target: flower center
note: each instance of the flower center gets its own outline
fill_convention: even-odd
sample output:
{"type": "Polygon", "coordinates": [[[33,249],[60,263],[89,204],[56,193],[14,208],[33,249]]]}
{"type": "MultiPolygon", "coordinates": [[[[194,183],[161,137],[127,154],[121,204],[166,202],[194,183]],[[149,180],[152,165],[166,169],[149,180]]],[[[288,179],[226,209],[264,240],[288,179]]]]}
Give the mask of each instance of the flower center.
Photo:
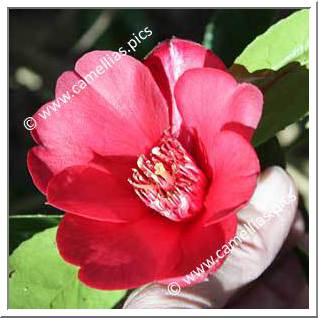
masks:
{"type": "Polygon", "coordinates": [[[137,160],[137,168],[133,170],[132,176],[128,181],[134,188],[135,192],[138,196],[146,205],[160,213],[162,215],[174,221],[182,221],[190,218],[197,214],[202,208],[207,182],[205,175],[197,166],[191,157],[178,141],[170,133],[165,132],[158,146],[151,149],[148,156],[142,155],[137,160]]]}

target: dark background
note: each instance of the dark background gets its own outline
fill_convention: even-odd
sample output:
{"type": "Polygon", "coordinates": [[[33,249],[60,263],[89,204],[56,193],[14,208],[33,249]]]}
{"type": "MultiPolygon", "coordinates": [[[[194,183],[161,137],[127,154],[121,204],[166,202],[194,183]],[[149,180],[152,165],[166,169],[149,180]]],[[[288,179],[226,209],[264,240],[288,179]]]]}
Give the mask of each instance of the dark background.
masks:
{"type": "MultiPolygon", "coordinates": [[[[204,42],[230,66],[243,49],[259,34],[263,33],[272,24],[292,13],[293,10],[268,9],[254,10],[163,9],[120,9],[111,10],[89,9],[65,9],[61,10],[51,9],[15,9],[9,11],[9,103],[9,210],[11,215],[29,215],[41,213],[61,213],[55,209],[44,204],[45,198],[34,186],[26,166],[26,153],[34,144],[29,132],[23,127],[23,120],[32,115],[43,104],[53,98],[55,81],[62,72],[72,68],[77,59],[87,51],[98,49],[116,50],[127,43],[133,34],[148,26],[154,33],[137,47],[134,56],[141,59],[159,42],[173,36],[192,40],[200,43],[204,42]],[[213,39],[204,38],[206,26],[213,31],[213,39]]],[[[26,220],[19,222],[19,216],[10,220],[10,251],[22,241],[30,236],[36,231],[51,225],[55,221],[36,222],[30,218],[30,230],[26,220]]],[[[291,143],[300,142],[292,152],[287,151],[286,160],[290,160],[303,173],[308,173],[308,135],[303,135],[301,142],[296,138],[285,145],[287,150],[291,143]]],[[[286,137],[282,136],[282,144],[286,137]]],[[[303,204],[303,210],[307,210],[303,204]]]]}

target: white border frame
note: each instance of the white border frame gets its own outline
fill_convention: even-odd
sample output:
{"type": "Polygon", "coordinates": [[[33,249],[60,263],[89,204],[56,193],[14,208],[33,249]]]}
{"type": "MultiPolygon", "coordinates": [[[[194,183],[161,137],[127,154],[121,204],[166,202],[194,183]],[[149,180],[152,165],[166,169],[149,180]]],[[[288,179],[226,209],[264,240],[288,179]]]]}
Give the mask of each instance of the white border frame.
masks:
{"type": "MultiPolygon", "coordinates": [[[[8,195],[7,173],[8,161],[8,118],[6,105],[8,105],[8,80],[5,75],[1,76],[6,79],[1,86],[1,97],[2,101],[0,111],[2,122],[0,126],[1,138],[1,149],[7,149],[7,156],[1,156],[1,191],[0,196],[2,219],[0,231],[1,252],[0,275],[2,282],[0,292],[0,316],[11,316],[93,316],[153,316],[157,315],[184,316],[230,316],[234,314],[238,316],[270,316],[274,315],[281,316],[316,316],[316,185],[316,5],[315,1],[292,1],[268,0],[261,3],[254,0],[242,0],[238,2],[234,0],[213,0],[195,0],[197,6],[193,7],[191,3],[187,6],[195,8],[200,7],[227,8],[236,7],[239,3],[239,8],[249,7],[256,8],[273,8],[310,7],[310,82],[309,86],[310,92],[310,125],[309,136],[310,140],[309,155],[309,207],[310,213],[309,235],[310,239],[309,272],[310,277],[309,288],[309,309],[272,309],[268,310],[258,309],[214,309],[185,310],[179,309],[160,309],[156,310],[144,309],[120,309],[116,310],[110,309],[53,309],[7,309],[7,246],[8,230],[7,225],[8,195]]],[[[8,47],[7,29],[8,23],[7,8],[23,7],[27,4],[29,8],[41,7],[46,8],[62,7],[67,8],[76,7],[80,8],[105,7],[185,7],[182,0],[162,0],[158,3],[151,2],[145,3],[134,0],[118,0],[108,3],[103,0],[89,0],[89,7],[86,1],[82,0],[71,1],[61,0],[48,1],[30,0],[26,2],[22,0],[3,0],[0,5],[0,34],[4,48],[0,51],[1,57],[1,70],[8,75],[7,57],[8,47]]]]}

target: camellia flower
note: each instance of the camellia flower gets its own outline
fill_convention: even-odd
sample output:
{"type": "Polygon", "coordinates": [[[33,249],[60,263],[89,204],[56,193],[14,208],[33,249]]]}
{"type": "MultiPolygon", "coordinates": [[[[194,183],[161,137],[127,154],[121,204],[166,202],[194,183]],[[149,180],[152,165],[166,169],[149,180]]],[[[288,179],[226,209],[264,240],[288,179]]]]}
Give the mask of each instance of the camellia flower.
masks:
{"type": "MultiPolygon", "coordinates": [[[[143,64],[130,56],[124,55],[102,74],[89,83],[83,90],[49,118],[38,123],[32,135],[38,145],[30,150],[28,157],[28,166],[35,185],[46,195],[48,203],[66,212],[58,228],[57,245],[61,256],[68,262],[80,267],[79,280],[92,287],[102,289],[121,289],[134,288],[146,283],[178,281],[202,263],[235,236],[237,223],[236,214],[249,200],[253,194],[260,169],[258,159],[250,140],[261,116],[263,100],[261,92],[253,85],[245,83],[239,84],[227,71],[222,61],[210,51],[195,43],[175,38],[160,44],[148,55],[143,64]]],[[[95,51],[86,54],[78,60],[73,71],[63,73],[56,83],[56,97],[61,95],[93,71],[104,57],[115,53],[108,51],[95,51]]],[[[225,252],[209,271],[213,272],[219,268],[226,257],[225,252]]],[[[194,284],[205,279],[203,274],[194,284]]],[[[38,112],[45,110],[46,104],[38,112]]]]}

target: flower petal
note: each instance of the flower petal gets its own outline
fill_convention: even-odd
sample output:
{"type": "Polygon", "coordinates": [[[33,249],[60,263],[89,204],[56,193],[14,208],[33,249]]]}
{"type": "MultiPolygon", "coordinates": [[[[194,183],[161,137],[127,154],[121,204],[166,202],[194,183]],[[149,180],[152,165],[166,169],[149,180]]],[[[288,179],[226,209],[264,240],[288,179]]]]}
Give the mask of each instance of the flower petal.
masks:
{"type": "MultiPolygon", "coordinates": [[[[137,131],[139,138],[135,142],[138,149],[151,146],[154,141],[161,137],[163,130],[167,128],[168,122],[167,105],[150,72],[141,62],[129,56],[120,55],[116,52],[106,51],[94,51],[86,54],[76,62],[75,70],[80,76],[84,78],[107,56],[117,53],[117,55],[121,56],[119,61],[115,62],[111,68],[107,69],[105,74],[90,83],[90,86],[100,94],[112,107],[111,112],[121,119],[121,128],[129,131],[124,137],[135,138],[131,133],[137,131]],[[141,136],[145,139],[141,141],[141,136]]],[[[134,154],[138,154],[135,149],[134,154]]],[[[113,130],[113,122],[111,127],[113,130]]]]}
{"type": "Polygon", "coordinates": [[[162,42],[155,47],[146,58],[144,62],[150,69],[169,105],[171,114],[171,121],[173,126],[174,132],[179,130],[181,123],[181,119],[173,94],[175,85],[180,76],[186,71],[190,69],[202,67],[210,67],[225,70],[226,68],[222,61],[209,50],[195,42],[174,38],[173,39],[162,42]]]}
{"type": "Polygon", "coordinates": [[[154,215],[133,223],[117,224],[91,220],[70,214],[66,214],[59,226],[57,237],[57,246],[62,257],[68,262],[81,267],[79,274],[80,280],[93,288],[110,290],[134,288],[144,284],[164,277],[175,265],[179,260],[177,256],[179,234],[178,225],[160,216],[154,215]]]}
{"type": "Polygon", "coordinates": [[[184,128],[190,132],[194,130],[203,142],[213,138],[216,134],[222,130],[233,130],[241,134],[246,138],[250,138],[254,130],[257,126],[261,116],[263,100],[262,93],[254,86],[250,84],[238,84],[234,78],[229,74],[220,70],[208,68],[188,70],[181,77],[176,84],[175,93],[177,104],[183,119],[184,128]]]}
{"type": "Polygon", "coordinates": [[[49,183],[47,193],[48,203],[58,208],[71,213],[92,219],[111,222],[124,222],[136,220],[152,213],[135,194],[133,188],[127,181],[131,174],[131,169],[136,163],[136,159],[129,157],[107,157],[97,159],[89,165],[75,166],[67,168],[52,178],[49,183]]]}
{"type": "Polygon", "coordinates": [[[141,63],[131,57],[123,56],[117,62],[107,69],[102,67],[102,60],[116,52],[102,51],[94,51],[83,56],[76,64],[76,72],[64,72],[56,83],[56,99],[64,95],[65,104],[59,100],[59,106],[55,106],[55,112],[52,108],[52,102],[45,104],[33,117],[37,119],[37,126],[32,133],[33,138],[40,146],[31,149],[28,160],[28,167],[35,183],[41,191],[45,193],[48,182],[51,176],[56,174],[69,166],[85,164],[93,158],[93,151],[103,156],[110,155],[138,155],[142,153],[161,137],[162,132],[168,125],[168,112],[166,103],[149,70],[141,63]],[[47,110],[48,106],[52,114],[43,120],[43,112],[47,110]],[[104,73],[98,76],[103,68],[104,73]]]}
{"type": "Polygon", "coordinates": [[[218,222],[234,213],[249,201],[255,189],[258,175],[260,171],[259,161],[255,151],[251,145],[242,136],[230,131],[225,131],[218,134],[212,143],[207,146],[207,154],[208,160],[212,173],[212,181],[205,202],[207,212],[204,217],[206,225],[218,222]]]}
{"type": "Polygon", "coordinates": [[[196,284],[205,280],[209,273],[217,271],[221,266],[229,254],[224,253],[225,245],[235,236],[237,225],[237,220],[236,215],[233,215],[221,222],[205,226],[203,217],[193,224],[192,224],[185,228],[181,235],[180,246],[182,254],[181,260],[176,267],[174,271],[175,276],[172,278],[161,280],[160,283],[168,284],[172,282],[176,282],[182,287],[196,284]],[[215,254],[219,251],[217,255],[215,254]]]}

